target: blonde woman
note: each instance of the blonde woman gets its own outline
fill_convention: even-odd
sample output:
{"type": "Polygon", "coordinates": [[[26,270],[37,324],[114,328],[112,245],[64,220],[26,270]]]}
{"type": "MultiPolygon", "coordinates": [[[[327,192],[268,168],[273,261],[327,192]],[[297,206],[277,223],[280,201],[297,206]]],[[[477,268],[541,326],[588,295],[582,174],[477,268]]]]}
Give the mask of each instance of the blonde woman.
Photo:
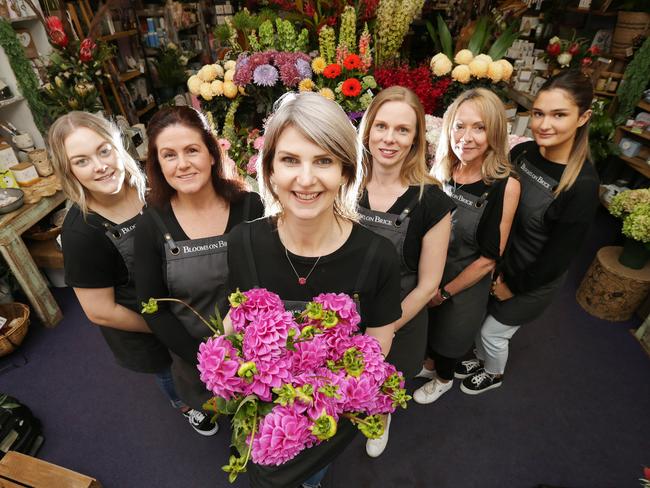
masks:
{"type": "Polygon", "coordinates": [[[66,216],[62,228],[62,242],[66,283],[72,287],[88,319],[98,326],[119,365],[136,372],[154,374],[159,385],[175,407],[189,416],[191,412],[177,396],[170,371],[171,359],[167,349],[152,333],[140,314],[135,292],[133,241],[134,231],[144,205],[146,179],[139,166],[125,150],[117,127],[101,117],[89,113],[73,111],[57,119],[49,130],[49,145],[55,170],[67,197],[73,204],[66,216]]]}
{"type": "MultiPolygon", "coordinates": [[[[358,296],[361,314],[360,331],[377,338],[385,355],[390,351],[394,328],[393,324],[401,315],[399,296],[399,266],[397,256],[390,242],[357,224],[356,198],[361,178],[361,169],[357,163],[356,134],[345,113],[337,104],[315,93],[287,94],[281,101],[266,128],[259,181],[265,201],[267,217],[236,227],[230,235],[228,250],[229,280],[231,290],[263,287],[277,294],[283,299],[288,310],[304,308],[305,304],[320,293],[332,292],[358,296]]],[[[347,420],[341,419],[336,436],[324,443],[304,451],[292,460],[278,467],[253,466],[247,470],[253,487],[317,487],[328,465],[350,442],[356,430],[347,420]]]]}
{"type": "Polygon", "coordinates": [[[568,70],[548,80],[541,88],[533,104],[530,127],[536,140],[516,146],[511,152],[511,159],[521,179],[521,200],[510,244],[493,287],[487,317],[476,340],[478,360],[467,363],[472,369],[481,368],[463,381],[460,389],[467,394],[479,394],[501,386],[507,360],[509,340],[521,326],[538,318],[550,303],[563,282],[571,262],[580,249],[598,206],[599,179],[589,160],[588,134],[593,90],[590,79],[578,71],[568,70]]]}
{"type": "Polygon", "coordinates": [[[444,115],[440,140],[433,171],[444,184],[444,190],[458,205],[452,224],[452,235],[441,286],[432,301],[429,313],[429,352],[435,364],[436,373],[431,372],[432,379],[414,393],[415,402],[424,404],[433,402],[452,387],[456,368],[461,359],[471,347],[475,336],[481,325],[486,312],[492,272],[505,249],[518,203],[520,188],[518,181],[513,177],[508,155],[506,118],[503,104],[495,94],[488,90],[479,88],[463,92],[449,107],[444,115]]]}
{"type": "MultiPolygon", "coordinates": [[[[451,213],[455,206],[452,200],[445,195],[428,172],[425,156],[426,149],[424,109],[417,96],[407,88],[395,86],[383,90],[375,97],[365,113],[359,128],[359,138],[366,178],[358,209],[362,224],[378,234],[390,239],[400,256],[402,317],[395,323],[395,336],[388,360],[407,377],[414,377],[419,370],[425,354],[427,331],[427,304],[437,292],[443,272],[451,227],[451,213]]],[[[385,432],[381,438],[367,441],[366,449],[369,456],[377,457],[384,451],[389,437],[390,417],[387,415],[385,432]]]]}

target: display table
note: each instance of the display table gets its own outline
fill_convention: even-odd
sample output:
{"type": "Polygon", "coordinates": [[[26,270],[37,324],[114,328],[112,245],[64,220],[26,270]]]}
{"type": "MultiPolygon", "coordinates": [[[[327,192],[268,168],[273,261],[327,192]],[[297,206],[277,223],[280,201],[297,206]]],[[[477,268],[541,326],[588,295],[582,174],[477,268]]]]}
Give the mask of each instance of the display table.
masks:
{"type": "Polygon", "coordinates": [[[37,203],[27,204],[13,212],[0,216],[0,251],[30,302],[33,310],[46,327],[53,327],[64,318],[61,311],[50,290],[47,283],[31,256],[22,238],[23,232],[30,228],[65,201],[65,197],[61,191],[57,191],[53,196],[41,198],[37,203]]]}
{"type": "Polygon", "coordinates": [[[630,319],[635,311],[641,304],[650,290],[650,262],[642,269],[637,270],[626,267],[617,261],[623,247],[616,246],[608,246],[600,249],[577,290],[576,297],[577,301],[585,311],[599,318],[612,321],[621,321],[630,319]]]}
{"type": "Polygon", "coordinates": [[[44,461],[10,450],[0,461],[0,487],[13,488],[31,487],[36,488],[102,488],[102,484],[95,479],[44,461]]]}

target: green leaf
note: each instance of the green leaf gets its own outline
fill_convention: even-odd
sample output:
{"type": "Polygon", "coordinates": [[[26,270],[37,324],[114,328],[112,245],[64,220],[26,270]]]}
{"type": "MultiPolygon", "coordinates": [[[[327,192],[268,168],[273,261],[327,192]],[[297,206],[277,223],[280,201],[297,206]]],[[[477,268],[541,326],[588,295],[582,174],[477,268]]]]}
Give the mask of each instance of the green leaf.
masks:
{"type": "Polygon", "coordinates": [[[442,51],[450,60],[454,57],[452,43],[452,38],[448,27],[440,14],[437,14],[437,25],[442,51]]]}
{"type": "Polygon", "coordinates": [[[484,45],[487,38],[488,30],[488,18],[485,16],[483,16],[478,19],[475,26],[475,29],[469,41],[468,48],[475,56],[481,53],[484,45]]]}
{"type": "Polygon", "coordinates": [[[441,48],[440,41],[436,33],[432,23],[428,20],[425,23],[428,32],[431,39],[435,46],[435,52],[440,52],[441,48]]]}
{"type": "Polygon", "coordinates": [[[514,29],[514,25],[510,25],[499,37],[493,44],[489,50],[488,55],[495,61],[499,59],[503,58],[508,49],[519,36],[519,32],[514,29]]]}

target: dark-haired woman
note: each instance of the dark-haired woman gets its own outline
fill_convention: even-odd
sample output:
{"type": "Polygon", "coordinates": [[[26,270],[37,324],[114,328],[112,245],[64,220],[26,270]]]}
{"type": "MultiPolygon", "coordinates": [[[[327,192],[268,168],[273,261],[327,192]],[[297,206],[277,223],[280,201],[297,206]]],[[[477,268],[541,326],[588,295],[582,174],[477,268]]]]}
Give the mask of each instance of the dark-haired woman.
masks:
{"type": "Polygon", "coordinates": [[[535,140],[515,147],[511,152],[511,160],[520,177],[521,194],[517,217],[511,235],[511,239],[497,278],[493,284],[486,318],[476,342],[478,359],[474,362],[463,362],[458,374],[463,377],[472,370],[477,371],[463,379],[461,390],[469,394],[478,394],[501,386],[508,355],[509,340],[521,326],[538,318],[550,303],[563,282],[572,260],[581,247],[598,205],[598,176],[589,161],[588,133],[593,89],[589,79],[578,71],[565,71],[547,81],[540,90],[533,104],[531,126],[535,140]]]}
{"type": "MultiPolygon", "coordinates": [[[[226,235],[235,224],[260,217],[264,211],[258,194],[246,192],[240,181],[227,178],[221,151],[203,115],[190,107],[180,106],[162,109],[152,117],[147,130],[149,140],[147,170],[151,189],[148,199],[149,207],[142,217],[137,229],[135,246],[137,294],[140,301],[145,303],[150,298],[172,297],[185,301],[205,317],[215,314],[215,305],[223,316],[227,311],[225,288],[227,277],[226,235]]],[[[200,433],[211,436],[219,429],[200,410],[204,402],[211,397],[200,380],[196,367],[198,346],[203,337],[211,335],[211,331],[186,308],[177,303],[160,302],[158,312],[144,316],[152,330],[172,352],[172,371],[179,397],[195,410],[190,420],[200,433]]]]}

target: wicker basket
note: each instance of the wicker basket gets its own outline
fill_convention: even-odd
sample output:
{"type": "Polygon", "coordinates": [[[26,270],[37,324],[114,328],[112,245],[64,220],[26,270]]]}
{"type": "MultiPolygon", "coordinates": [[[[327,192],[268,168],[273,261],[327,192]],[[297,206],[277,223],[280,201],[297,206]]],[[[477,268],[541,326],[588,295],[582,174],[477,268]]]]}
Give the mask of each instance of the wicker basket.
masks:
{"type": "Polygon", "coordinates": [[[0,304],[0,316],[6,317],[7,321],[4,327],[0,330],[0,357],[11,353],[21,344],[25,337],[29,326],[29,315],[30,311],[28,306],[20,303],[10,303],[6,304],[0,304]],[[9,323],[14,319],[18,319],[18,323],[7,329],[9,323]]]}

